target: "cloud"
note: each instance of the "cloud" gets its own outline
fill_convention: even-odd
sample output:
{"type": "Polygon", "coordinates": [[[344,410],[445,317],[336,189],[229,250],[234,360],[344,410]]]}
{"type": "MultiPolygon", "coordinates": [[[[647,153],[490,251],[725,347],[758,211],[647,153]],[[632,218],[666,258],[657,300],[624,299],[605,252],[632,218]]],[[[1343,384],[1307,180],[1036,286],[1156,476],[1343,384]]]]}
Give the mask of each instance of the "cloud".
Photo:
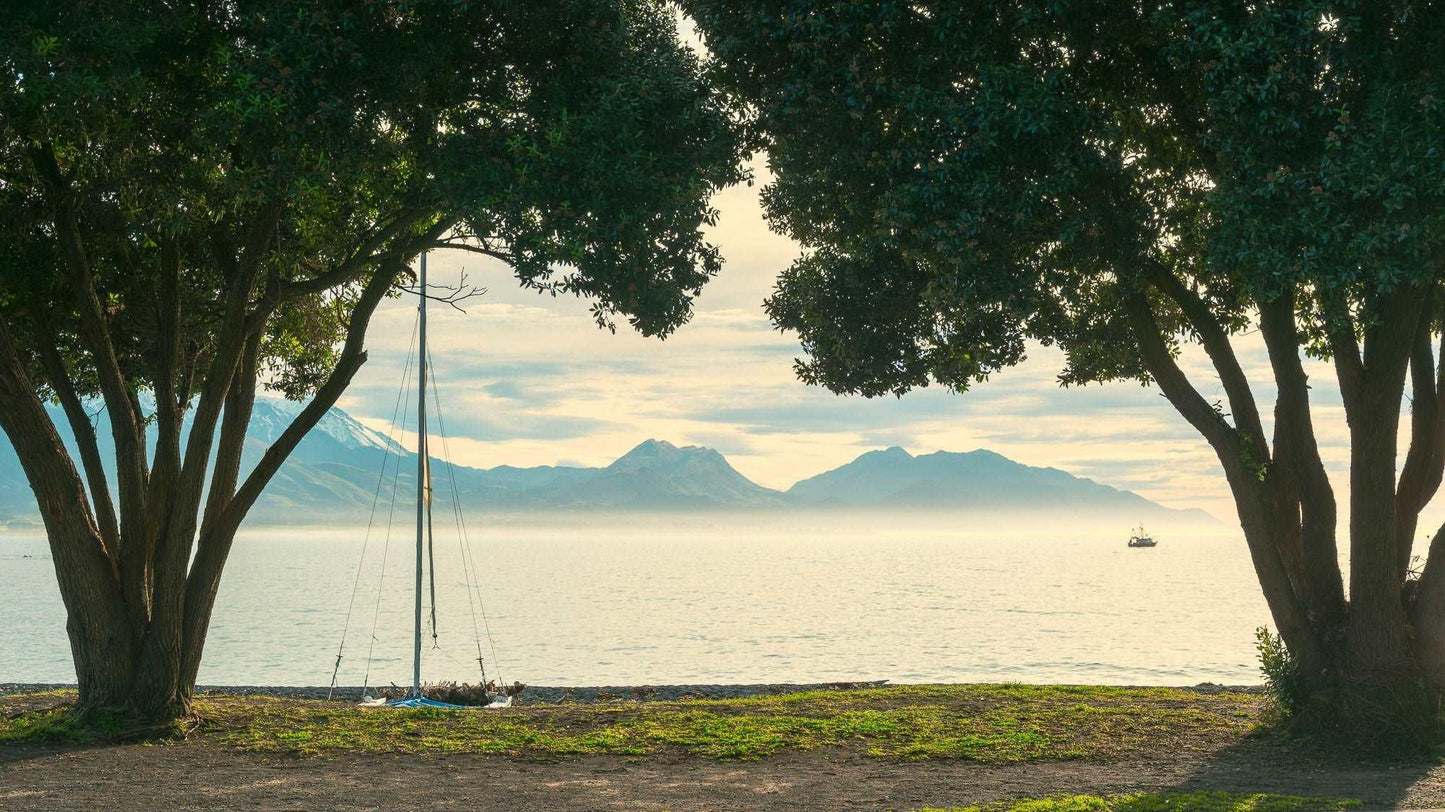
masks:
{"type": "MultiPolygon", "coordinates": [[[[1215,453],[1155,389],[1128,382],[1061,389],[1056,379],[1064,360],[1058,349],[1030,346],[1027,360],[960,395],[933,386],[896,398],[841,397],[796,381],[791,362],[803,354],[795,336],[778,333],[760,307],[777,276],[798,254],[798,246],[766,230],[755,188],[738,187],[719,196],[720,224],[709,232],[728,262],[721,275],[704,289],[691,322],[665,341],[634,335],[623,324],[616,335],[598,329],[582,300],[524,290],[501,263],[453,253],[433,255],[433,278],[452,284],[465,269],[469,281],[489,290],[462,313],[440,308],[431,311],[428,336],[458,460],[476,465],[606,464],[648,436],[716,447],[744,474],[770,487],[786,488],[795,481],[845,463],[863,451],[897,444],[917,453],[987,447],[1030,465],[1053,466],[1180,507],[1201,506],[1224,519],[1233,515],[1232,502],[1215,453]]],[[[392,415],[416,319],[415,300],[404,297],[384,303],[366,341],[371,356],[341,404],[383,429],[392,415]]],[[[1339,394],[1329,363],[1306,361],[1320,448],[1344,506],[1349,446],[1339,394]]],[[[1240,362],[1253,384],[1267,435],[1272,433],[1274,392],[1267,351],[1257,334],[1236,338],[1240,362]]],[[[1186,346],[1178,361],[1206,400],[1226,400],[1217,376],[1199,348],[1186,346]]]]}
{"type": "Polygon", "coordinates": [[[528,415],[511,412],[493,416],[472,409],[459,413],[454,413],[446,419],[446,428],[451,436],[483,442],[496,442],[514,439],[569,440],[589,436],[618,427],[614,422],[581,415],[544,414],[528,415]]]}

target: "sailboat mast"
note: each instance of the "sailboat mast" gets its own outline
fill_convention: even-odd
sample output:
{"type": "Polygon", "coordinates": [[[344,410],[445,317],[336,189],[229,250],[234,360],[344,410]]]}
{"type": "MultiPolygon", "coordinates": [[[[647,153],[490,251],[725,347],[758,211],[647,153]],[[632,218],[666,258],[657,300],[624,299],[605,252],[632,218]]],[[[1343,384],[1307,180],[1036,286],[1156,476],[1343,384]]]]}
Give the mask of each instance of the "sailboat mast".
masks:
{"type": "Polygon", "coordinates": [[[418,425],[417,520],[415,579],[414,645],[413,696],[421,697],[421,672],[424,537],[426,510],[426,491],[429,485],[426,479],[428,452],[426,412],[427,372],[427,323],[426,319],[427,255],[423,252],[420,257],[419,280],[419,344],[418,425]]]}

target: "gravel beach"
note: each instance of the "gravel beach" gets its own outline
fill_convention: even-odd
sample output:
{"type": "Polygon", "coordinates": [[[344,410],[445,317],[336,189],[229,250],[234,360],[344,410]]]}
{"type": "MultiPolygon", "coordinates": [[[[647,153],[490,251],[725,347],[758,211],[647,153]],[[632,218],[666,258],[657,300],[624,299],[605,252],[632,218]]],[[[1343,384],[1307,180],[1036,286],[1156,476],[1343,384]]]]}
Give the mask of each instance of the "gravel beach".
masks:
{"type": "MultiPolygon", "coordinates": [[[[853,690],[885,687],[889,680],[808,683],[639,685],[627,686],[527,686],[516,705],[586,704],[606,702],[674,701],[681,699],[723,699],[788,694],[820,690],[853,690]]],[[[260,695],[293,698],[353,702],[359,700],[365,690],[360,686],[338,686],[334,689],[323,686],[302,687],[288,686],[198,686],[197,694],[260,695]]],[[[75,688],[72,684],[0,683],[0,695],[69,688],[75,688]]],[[[1203,683],[1183,689],[1206,693],[1235,692],[1256,693],[1264,691],[1262,686],[1231,686],[1212,683],[1203,683]]],[[[387,686],[372,686],[369,690],[374,694],[376,690],[387,686]]]]}

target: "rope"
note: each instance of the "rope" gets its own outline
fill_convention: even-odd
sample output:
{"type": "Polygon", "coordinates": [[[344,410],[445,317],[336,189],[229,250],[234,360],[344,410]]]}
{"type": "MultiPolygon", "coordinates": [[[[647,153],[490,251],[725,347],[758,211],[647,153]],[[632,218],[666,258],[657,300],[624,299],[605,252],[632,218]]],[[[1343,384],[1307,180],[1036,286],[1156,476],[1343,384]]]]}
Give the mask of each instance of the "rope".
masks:
{"type": "MultiPolygon", "coordinates": [[[[434,542],[434,531],[432,523],[432,510],[431,487],[428,483],[427,498],[425,507],[427,518],[427,551],[429,567],[430,585],[430,616],[432,632],[433,648],[438,647],[436,586],[436,576],[434,542]]],[[[427,466],[429,483],[430,481],[430,464],[428,460],[427,466]]]]}
{"type": "Polygon", "coordinates": [[[481,631],[478,627],[477,616],[480,608],[482,623],[497,674],[498,684],[504,684],[501,674],[493,636],[482,598],[480,580],[477,569],[475,552],[472,548],[464,517],[460,505],[459,490],[456,484],[455,469],[450,452],[444,417],[436,387],[435,375],[431,386],[438,424],[438,431],[442,441],[442,448],[452,495],[452,507],[458,530],[458,538],[463,564],[464,576],[477,650],[477,661],[481,674],[483,687],[487,684],[485,663],[481,643],[481,631]],[[476,594],[473,601],[473,588],[476,594]]]}
{"type": "MultiPolygon", "coordinates": [[[[369,685],[369,675],[374,659],[374,652],[381,600],[384,594],[384,582],[389,552],[389,545],[394,522],[401,464],[398,457],[398,464],[394,470],[391,496],[381,567],[373,613],[373,621],[370,632],[366,666],[362,688],[363,696],[369,685]]],[[[407,396],[402,404],[407,407],[410,403],[410,349],[407,364],[404,369],[402,386],[407,396]]],[[[399,433],[404,432],[406,423],[407,410],[403,409],[399,433]]]]}
{"type": "MultiPolygon", "coordinates": [[[[417,334],[417,322],[414,321],[413,330],[404,368],[402,380],[387,433],[388,444],[383,450],[383,458],[369,513],[368,522],[350,596],[342,633],[333,669],[333,673],[328,690],[327,700],[331,699],[336,685],[345,645],[360,583],[380,495],[384,481],[387,463],[396,447],[394,437],[397,419],[400,412],[402,396],[411,362],[411,354],[414,347],[417,334]]],[[[400,456],[398,451],[397,456],[399,470],[400,456]]]]}

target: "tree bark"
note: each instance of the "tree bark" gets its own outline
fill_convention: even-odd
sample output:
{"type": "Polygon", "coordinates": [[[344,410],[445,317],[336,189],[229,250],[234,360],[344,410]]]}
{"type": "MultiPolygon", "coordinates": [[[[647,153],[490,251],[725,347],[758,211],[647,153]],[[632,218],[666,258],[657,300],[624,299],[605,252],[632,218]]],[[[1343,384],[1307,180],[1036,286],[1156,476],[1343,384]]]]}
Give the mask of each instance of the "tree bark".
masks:
{"type": "Polygon", "coordinates": [[[63,603],[67,612],[67,630],[80,689],[78,705],[83,713],[128,705],[134,688],[135,630],[128,620],[119,574],[90,513],[85,488],[26,371],[6,322],[0,318],[0,424],[15,450],[36,498],[51,547],[53,562],[63,603]]]}
{"type": "Polygon", "coordinates": [[[1332,487],[1320,456],[1309,405],[1309,384],[1299,356],[1300,341],[1294,314],[1295,300],[1290,292],[1260,305],[1260,324],[1278,389],[1275,416],[1275,470],[1271,474],[1279,477],[1281,489],[1292,492],[1298,504],[1310,613],[1330,637],[1337,637],[1344,618],[1345,600],[1342,577],[1338,563],[1337,530],[1337,507],[1332,487]]]}
{"type": "Polygon", "coordinates": [[[1345,397],[1346,417],[1350,432],[1350,608],[1348,622],[1349,681],[1366,686],[1391,687],[1412,682],[1420,676],[1404,604],[1398,558],[1398,525],[1396,509],[1396,468],[1399,416],[1410,349],[1422,305],[1419,291],[1404,287],[1377,305],[1379,313],[1365,333],[1362,352],[1355,355],[1353,338],[1347,343],[1344,329],[1334,332],[1337,368],[1354,379],[1353,391],[1345,397]]]}
{"type": "MultiPolygon", "coordinates": [[[[1440,400],[1445,394],[1445,381],[1440,380],[1431,346],[1431,332],[1436,311],[1432,299],[1422,310],[1410,353],[1409,368],[1411,392],[1411,424],[1410,439],[1405,461],[1400,474],[1396,495],[1397,531],[1397,567],[1402,581],[1409,572],[1420,513],[1438,491],[1445,473],[1445,405],[1440,400]]],[[[1441,365],[1440,372],[1445,372],[1445,365],[1441,365]]]]}
{"type": "Polygon", "coordinates": [[[1426,565],[1416,590],[1412,619],[1415,632],[1417,659],[1424,678],[1439,690],[1445,683],[1445,565],[1440,562],[1445,559],[1445,524],[1436,531],[1431,541],[1426,565]]]}

